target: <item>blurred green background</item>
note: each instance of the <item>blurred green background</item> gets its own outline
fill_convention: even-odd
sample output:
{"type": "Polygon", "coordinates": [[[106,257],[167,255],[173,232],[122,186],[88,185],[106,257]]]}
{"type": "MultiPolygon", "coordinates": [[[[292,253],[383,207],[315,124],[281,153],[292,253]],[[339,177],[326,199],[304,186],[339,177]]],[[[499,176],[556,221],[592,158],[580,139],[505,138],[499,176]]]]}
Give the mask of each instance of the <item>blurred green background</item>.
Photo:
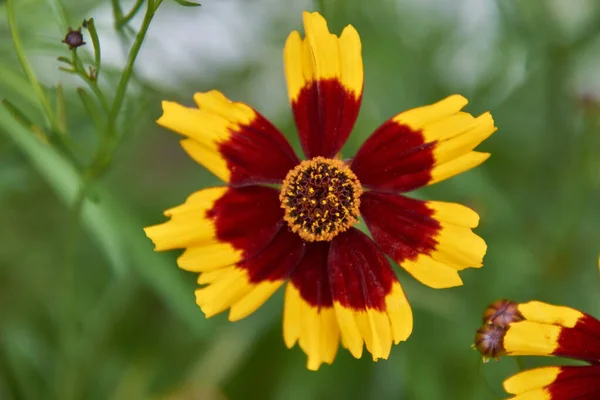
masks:
{"type": "MultiPolygon", "coordinates": [[[[598,256],[600,252],[600,3],[593,0],[372,0],[323,0],[318,4],[303,0],[204,0],[201,7],[187,7],[165,0],[152,22],[121,110],[119,125],[124,134],[104,174],[92,184],[78,225],[74,204],[79,181],[77,172],[55,147],[41,141],[2,107],[0,116],[0,399],[496,399],[504,396],[500,381],[520,369],[513,358],[481,365],[478,353],[469,349],[485,306],[497,298],[534,299],[569,305],[600,317],[598,256]],[[442,290],[429,289],[396,269],[414,310],[415,327],[410,340],[394,347],[389,360],[373,363],[367,353],[358,361],[341,349],[333,366],[323,365],[317,373],[305,370],[305,356],[298,347],[287,351],[281,333],[282,293],[278,293],[253,315],[238,323],[229,323],[225,314],[206,320],[194,300],[195,275],[178,270],[175,260],[179,252],[155,253],[141,228],[163,221],[162,210],[180,203],[191,193],[218,181],[186,156],[178,144],[177,136],[155,125],[163,98],[190,104],[194,91],[220,90],[233,100],[250,103],[275,123],[299,149],[287,100],[281,53],[289,31],[301,28],[301,10],[321,10],[335,34],[351,22],[361,34],[366,78],[362,109],[354,132],[343,151],[350,156],[380,123],[401,110],[430,103],[457,92],[471,100],[467,110],[475,115],[490,109],[500,130],[479,147],[493,155],[482,167],[414,194],[419,197],[465,203],[481,213],[481,225],[476,231],[489,243],[483,269],[463,271],[464,287],[442,290]]],[[[71,57],[67,46],[61,43],[69,25],[76,29],[84,18],[94,17],[100,38],[103,70],[98,84],[111,99],[127,53],[143,15],[143,7],[126,29],[114,29],[115,6],[128,13],[134,2],[72,0],[38,0],[13,0],[14,14],[24,51],[54,110],[58,83],[63,87],[67,126],[81,162],[89,160],[101,140],[76,91],[84,82],[58,69],[57,56],[71,57]]],[[[9,100],[37,126],[46,126],[36,95],[21,68],[10,36],[6,0],[0,2],[0,97],[9,100]]],[[[78,50],[86,66],[93,61],[90,35],[83,29],[86,45],[78,50]]],[[[522,361],[526,368],[557,360],[527,358],[522,361]]]]}

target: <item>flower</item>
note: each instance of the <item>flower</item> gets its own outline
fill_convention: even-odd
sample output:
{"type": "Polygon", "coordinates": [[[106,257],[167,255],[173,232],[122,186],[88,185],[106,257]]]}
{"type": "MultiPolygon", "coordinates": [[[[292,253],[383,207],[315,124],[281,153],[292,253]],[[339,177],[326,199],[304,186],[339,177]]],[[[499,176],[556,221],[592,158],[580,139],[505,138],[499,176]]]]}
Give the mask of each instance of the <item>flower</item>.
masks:
{"type": "Polygon", "coordinates": [[[543,367],[523,371],[511,377],[504,382],[504,387],[507,392],[514,395],[511,400],[549,400],[600,399],[600,321],[589,315],[569,307],[553,305],[537,301],[531,301],[526,303],[518,303],[510,302],[513,311],[508,310],[509,315],[498,320],[507,322],[504,326],[488,322],[478,330],[475,347],[486,357],[498,357],[502,355],[522,356],[526,355],[557,356],[570,358],[587,362],[592,365],[543,367]],[[499,337],[491,339],[491,334],[481,341],[483,332],[500,332],[499,337]],[[494,351],[486,344],[494,340],[494,351]]]}
{"type": "Polygon", "coordinates": [[[308,357],[307,367],[315,371],[323,363],[332,363],[340,343],[359,359],[365,345],[375,360],[388,357],[392,344],[406,340],[412,332],[412,311],[385,254],[390,256],[419,281],[437,289],[462,285],[458,272],[469,267],[480,267],[487,244],[470,230],[479,223],[477,213],[459,204],[411,199],[399,194],[446,179],[481,164],[490,154],[471,151],[497,129],[489,112],[476,118],[462,111],[468,100],[456,94],[437,103],[397,114],[376,130],[351,160],[340,160],[339,153],[357,118],[363,90],[363,68],[359,35],[350,24],[339,37],[330,33],[321,14],[304,12],[305,39],[296,30],[288,37],[283,54],[289,97],[306,160],[300,160],[282,134],[259,113],[247,105],[230,101],[218,91],[194,94],[197,109],[165,101],[158,124],[183,135],[182,146],[189,155],[226,182],[226,186],[208,188],[192,194],[184,204],[166,211],[170,221],[144,229],[158,251],[185,248],[177,263],[184,270],[200,273],[196,301],[208,318],[229,308],[229,319],[235,322],[258,309],[286,281],[283,322],[284,342],[291,349],[297,342],[308,357]],[[362,215],[373,238],[353,227],[362,215]]]}

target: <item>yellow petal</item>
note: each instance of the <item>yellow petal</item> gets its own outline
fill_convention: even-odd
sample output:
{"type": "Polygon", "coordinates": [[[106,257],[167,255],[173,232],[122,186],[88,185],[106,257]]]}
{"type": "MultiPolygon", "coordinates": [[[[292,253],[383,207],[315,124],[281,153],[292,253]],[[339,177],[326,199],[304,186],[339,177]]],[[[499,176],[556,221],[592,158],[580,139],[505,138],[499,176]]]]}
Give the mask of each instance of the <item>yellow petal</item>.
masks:
{"type": "Polygon", "coordinates": [[[490,153],[484,153],[472,151],[453,160],[434,167],[431,172],[431,181],[427,184],[433,184],[442,181],[478,166],[490,157],[490,153]]]}
{"type": "Polygon", "coordinates": [[[434,259],[430,256],[426,254],[419,254],[416,259],[402,261],[400,265],[403,268],[415,278],[424,284],[433,288],[446,288],[458,286],[461,286],[463,283],[458,273],[457,269],[451,267],[441,262],[434,259]]]}
{"type": "Polygon", "coordinates": [[[504,338],[504,347],[508,355],[551,355],[558,347],[558,341],[562,327],[551,325],[541,324],[528,321],[522,321],[510,324],[507,332],[504,338]]]}
{"type": "Polygon", "coordinates": [[[452,95],[431,105],[420,107],[405,111],[397,115],[393,120],[398,123],[408,125],[414,129],[420,129],[428,124],[434,123],[457,113],[468,103],[467,99],[460,95],[452,95]]]}
{"type": "Polygon", "coordinates": [[[347,90],[358,98],[362,93],[364,75],[362,62],[360,38],[356,30],[350,24],[345,28],[339,38],[329,32],[325,19],[317,12],[312,13],[304,12],[303,16],[306,38],[302,39],[297,31],[292,32],[287,39],[284,50],[284,64],[290,102],[296,101],[302,89],[316,81],[335,79],[347,90]]]}
{"type": "Polygon", "coordinates": [[[332,364],[339,346],[340,332],[334,310],[330,307],[315,307],[304,300],[292,283],[287,284],[285,297],[283,327],[284,340],[288,348],[292,348],[297,341],[307,356],[307,369],[317,371],[322,363],[332,364]]]}
{"type": "Polygon", "coordinates": [[[521,372],[505,380],[503,386],[507,393],[514,394],[519,394],[547,386],[554,382],[561,371],[559,367],[542,367],[521,372]]]}
{"type": "Polygon", "coordinates": [[[519,304],[518,308],[525,319],[534,322],[558,325],[568,328],[573,328],[584,315],[583,313],[575,309],[563,306],[557,306],[537,301],[530,301],[530,302],[519,304]]]}

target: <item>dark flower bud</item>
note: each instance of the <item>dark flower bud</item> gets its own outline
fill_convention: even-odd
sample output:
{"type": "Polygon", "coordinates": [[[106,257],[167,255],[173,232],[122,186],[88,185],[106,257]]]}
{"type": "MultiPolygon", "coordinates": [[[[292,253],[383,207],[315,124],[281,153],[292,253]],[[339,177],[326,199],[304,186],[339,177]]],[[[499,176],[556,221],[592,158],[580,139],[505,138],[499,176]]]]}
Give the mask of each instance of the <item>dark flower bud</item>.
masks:
{"type": "Polygon", "coordinates": [[[524,318],[518,309],[518,303],[505,299],[494,302],[487,307],[483,315],[483,323],[496,325],[503,328],[507,328],[510,323],[524,320],[524,318]]]}
{"type": "Polygon", "coordinates": [[[81,32],[81,27],[80,27],[76,30],[74,30],[70,27],[69,26],[68,31],[68,32],[65,37],[62,41],[62,43],[67,43],[65,44],[69,45],[69,49],[71,50],[86,44],[86,43],[87,42],[83,41],[83,36],[81,32]]]}
{"type": "Polygon", "coordinates": [[[478,329],[477,331],[473,348],[477,349],[483,356],[483,361],[486,362],[492,358],[499,359],[499,357],[506,354],[503,343],[503,341],[506,331],[507,330],[503,327],[491,324],[487,324],[478,329]]]}

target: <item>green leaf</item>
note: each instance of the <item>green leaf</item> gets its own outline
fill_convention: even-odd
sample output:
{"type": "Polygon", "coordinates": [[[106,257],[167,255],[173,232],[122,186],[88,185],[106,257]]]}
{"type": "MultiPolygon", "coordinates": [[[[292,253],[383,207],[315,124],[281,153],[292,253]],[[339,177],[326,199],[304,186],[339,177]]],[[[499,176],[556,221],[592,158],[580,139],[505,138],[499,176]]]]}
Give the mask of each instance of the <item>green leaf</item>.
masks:
{"type": "Polygon", "coordinates": [[[99,75],[101,64],[101,51],[99,39],[97,31],[94,22],[94,18],[87,19],[87,28],[90,34],[92,42],[94,49],[94,65],[96,76],[96,80],[99,75]]]}
{"type": "Polygon", "coordinates": [[[30,128],[34,125],[29,118],[14,105],[6,99],[2,99],[2,104],[13,117],[18,122],[25,127],[30,128]]]}
{"type": "Polygon", "coordinates": [[[92,120],[96,129],[98,133],[104,132],[104,123],[97,105],[92,97],[85,89],[80,87],[81,88],[77,88],[77,92],[88,114],[92,120]]]}
{"type": "MultiPolygon", "coordinates": [[[[142,232],[143,224],[136,218],[134,213],[126,208],[104,188],[99,185],[91,188],[91,197],[97,201],[87,201],[83,207],[82,222],[84,227],[106,257],[117,274],[122,275],[130,268],[134,268],[141,278],[161,296],[166,304],[199,336],[209,336],[212,324],[207,324],[194,300],[193,286],[184,280],[180,271],[168,256],[153,252],[151,243],[142,232]]],[[[40,140],[14,119],[8,111],[0,107],[0,133],[13,140],[20,149],[29,159],[32,165],[47,182],[66,205],[73,204],[80,187],[80,177],[71,164],[48,144],[40,140]]]]}
{"type": "Polygon", "coordinates": [[[191,1],[181,0],[175,0],[177,3],[183,6],[190,7],[194,7],[201,6],[201,4],[197,3],[189,2],[191,1]]]}
{"type": "Polygon", "coordinates": [[[65,63],[69,65],[73,65],[71,60],[68,58],[63,56],[59,56],[58,58],[57,56],[57,60],[61,62],[65,63]]]}
{"type": "Polygon", "coordinates": [[[61,132],[67,132],[67,119],[65,107],[64,93],[62,85],[58,84],[56,88],[56,96],[57,118],[58,126],[61,132]]]}

